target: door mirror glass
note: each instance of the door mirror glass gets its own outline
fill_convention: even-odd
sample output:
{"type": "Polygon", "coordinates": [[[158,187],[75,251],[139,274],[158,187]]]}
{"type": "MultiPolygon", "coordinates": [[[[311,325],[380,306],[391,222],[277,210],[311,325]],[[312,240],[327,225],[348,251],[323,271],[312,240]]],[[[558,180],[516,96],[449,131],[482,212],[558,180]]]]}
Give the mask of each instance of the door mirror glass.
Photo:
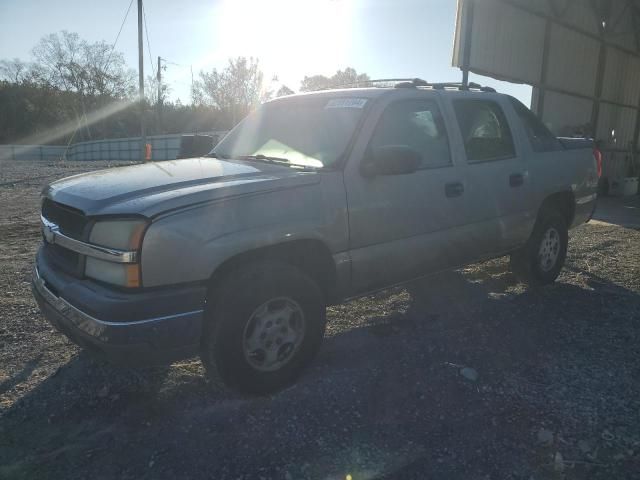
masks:
{"type": "Polygon", "coordinates": [[[397,175],[413,173],[420,167],[422,160],[420,153],[404,145],[387,145],[372,149],[371,154],[362,164],[362,172],[364,176],[387,175],[397,175]]]}

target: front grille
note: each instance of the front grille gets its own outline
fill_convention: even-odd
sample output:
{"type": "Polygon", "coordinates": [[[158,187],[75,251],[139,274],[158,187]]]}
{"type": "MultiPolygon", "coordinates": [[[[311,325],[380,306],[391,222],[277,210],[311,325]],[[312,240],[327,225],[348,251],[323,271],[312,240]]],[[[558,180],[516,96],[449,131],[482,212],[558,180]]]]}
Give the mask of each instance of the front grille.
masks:
{"type": "MultiPolygon", "coordinates": [[[[66,236],[80,240],[84,240],[85,230],[89,220],[82,212],[76,209],[45,199],[42,206],[42,216],[59,227],[61,232],[66,236]]],[[[82,275],[82,258],[80,254],[54,244],[50,244],[44,241],[44,252],[48,260],[57,268],[68,274],[78,277],[82,275]]]]}
{"type": "Polygon", "coordinates": [[[77,253],[64,248],[58,245],[52,244],[45,242],[44,247],[44,253],[53,266],[70,275],[79,277],[81,273],[80,254],[77,253]]]}
{"type": "Polygon", "coordinates": [[[85,229],[89,219],[79,210],[58,203],[45,198],[42,205],[42,213],[43,217],[59,226],[61,232],[69,237],[82,240],[85,229]]]}

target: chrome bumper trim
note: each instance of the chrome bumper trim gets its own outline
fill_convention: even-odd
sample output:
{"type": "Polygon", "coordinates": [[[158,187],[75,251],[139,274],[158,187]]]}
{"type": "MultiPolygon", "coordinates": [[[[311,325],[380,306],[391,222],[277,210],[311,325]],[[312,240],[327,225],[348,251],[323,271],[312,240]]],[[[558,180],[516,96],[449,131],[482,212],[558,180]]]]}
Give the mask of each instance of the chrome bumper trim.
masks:
{"type": "Polygon", "coordinates": [[[155,322],[176,319],[194,315],[199,315],[203,313],[203,309],[186,312],[178,314],[135,321],[117,322],[100,320],[80,310],[62,298],[57,296],[47,288],[44,281],[40,276],[37,266],[35,266],[33,273],[33,284],[36,289],[55,310],[73,323],[75,327],[83,331],[89,335],[98,337],[101,336],[108,327],[122,327],[140,325],[155,322]]]}
{"type": "Polygon", "coordinates": [[[45,218],[41,214],[41,220],[43,232],[46,242],[58,245],[74,252],[102,260],[119,263],[136,263],[138,259],[138,252],[134,251],[126,251],[98,246],[80,241],[67,236],[60,232],[59,226],[45,218]]]}

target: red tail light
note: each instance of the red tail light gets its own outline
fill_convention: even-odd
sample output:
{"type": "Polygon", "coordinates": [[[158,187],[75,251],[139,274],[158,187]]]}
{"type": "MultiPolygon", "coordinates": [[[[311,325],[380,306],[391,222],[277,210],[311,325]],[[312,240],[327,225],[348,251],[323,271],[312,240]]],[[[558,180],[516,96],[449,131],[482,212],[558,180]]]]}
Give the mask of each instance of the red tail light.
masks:
{"type": "Polygon", "coordinates": [[[593,151],[593,155],[596,161],[597,165],[597,171],[598,177],[599,179],[602,175],[602,152],[596,147],[594,147],[593,151]]]}

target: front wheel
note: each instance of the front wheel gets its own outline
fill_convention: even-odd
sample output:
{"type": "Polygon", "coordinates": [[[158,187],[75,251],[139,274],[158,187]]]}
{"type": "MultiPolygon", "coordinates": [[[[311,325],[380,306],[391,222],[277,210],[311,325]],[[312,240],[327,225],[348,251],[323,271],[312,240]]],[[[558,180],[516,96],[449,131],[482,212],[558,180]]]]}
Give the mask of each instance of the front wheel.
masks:
{"type": "Polygon", "coordinates": [[[510,262],[512,272],[521,280],[530,285],[545,285],[555,281],[564,265],[566,257],[568,242],[568,230],[565,218],[558,213],[553,212],[544,214],[538,221],[528,242],[523,248],[511,254],[510,262]]]}
{"type": "Polygon", "coordinates": [[[201,357],[210,380],[220,378],[226,385],[244,392],[261,394],[275,391],[293,382],[315,355],[323,338],[325,326],[325,308],[323,295],[316,283],[305,273],[290,265],[268,262],[243,266],[228,275],[213,292],[204,335],[201,357]]]}

